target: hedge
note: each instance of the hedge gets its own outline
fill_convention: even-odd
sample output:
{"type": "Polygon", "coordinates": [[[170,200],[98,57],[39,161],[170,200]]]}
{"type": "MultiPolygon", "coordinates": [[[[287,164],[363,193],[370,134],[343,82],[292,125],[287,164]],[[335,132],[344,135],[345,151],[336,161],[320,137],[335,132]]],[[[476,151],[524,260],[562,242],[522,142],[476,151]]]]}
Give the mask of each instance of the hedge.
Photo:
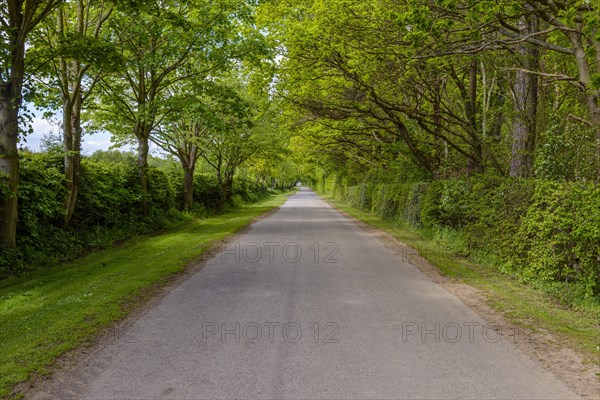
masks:
{"type": "Polygon", "coordinates": [[[539,284],[552,289],[563,297],[600,299],[600,188],[592,183],[578,182],[562,182],[534,179],[519,179],[499,177],[474,177],[469,178],[412,183],[381,183],[366,181],[354,186],[344,186],[342,182],[333,180],[319,185],[337,198],[356,208],[374,213],[397,224],[426,229],[449,229],[460,233],[464,239],[467,254],[474,250],[492,255],[497,261],[498,270],[524,281],[539,284]]]}
{"type": "MultiPolygon", "coordinates": [[[[84,158],[81,166],[80,187],[74,215],[68,227],[64,227],[64,199],[66,194],[62,156],[57,153],[36,153],[22,152],[20,156],[19,202],[17,232],[17,261],[0,253],[0,277],[12,274],[27,267],[52,265],[62,260],[70,259],[95,248],[105,247],[116,241],[138,234],[149,233],[177,224],[190,217],[183,212],[183,175],[179,169],[165,170],[149,167],[147,203],[149,207],[149,214],[142,217],[140,212],[142,197],[135,159],[125,159],[115,162],[100,161],[84,158]]],[[[194,184],[195,210],[198,215],[209,215],[219,208],[220,192],[215,176],[197,174],[194,184]]],[[[263,198],[268,194],[267,186],[253,182],[236,180],[234,185],[232,205],[254,202],[263,198]]]]}

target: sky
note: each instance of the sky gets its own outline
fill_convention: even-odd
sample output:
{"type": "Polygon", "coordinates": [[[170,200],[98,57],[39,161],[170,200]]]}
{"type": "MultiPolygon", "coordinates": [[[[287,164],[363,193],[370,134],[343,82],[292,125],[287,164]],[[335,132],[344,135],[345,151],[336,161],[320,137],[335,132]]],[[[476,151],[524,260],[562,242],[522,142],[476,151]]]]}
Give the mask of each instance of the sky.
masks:
{"type": "MultiPolygon", "coordinates": [[[[61,132],[58,123],[54,124],[42,117],[36,113],[31,124],[34,132],[26,136],[26,143],[21,144],[32,150],[39,151],[41,148],[42,139],[50,133],[57,135],[61,132]]],[[[92,135],[84,135],[82,146],[82,150],[83,154],[88,155],[92,154],[95,150],[107,150],[111,145],[109,132],[100,132],[92,135]]]]}
{"type": "MultiPolygon", "coordinates": [[[[41,116],[41,112],[35,110],[33,120],[31,124],[33,130],[32,134],[27,135],[26,142],[22,143],[21,145],[35,151],[39,151],[41,148],[41,144],[44,137],[51,133],[54,135],[60,134],[59,120],[61,117],[60,115],[55,118],[57,122],[48,121],[41,116]]],[[[104,131],[93,134],[84,134],[82,142],[82,153],[85,155],[90,155],[97,150],[108,150],[112,144],[110,140],[111,136],[109,132],[104,131]]],[[[125,146],[120,150],[132,150],[131,146],[125,146]]]]}

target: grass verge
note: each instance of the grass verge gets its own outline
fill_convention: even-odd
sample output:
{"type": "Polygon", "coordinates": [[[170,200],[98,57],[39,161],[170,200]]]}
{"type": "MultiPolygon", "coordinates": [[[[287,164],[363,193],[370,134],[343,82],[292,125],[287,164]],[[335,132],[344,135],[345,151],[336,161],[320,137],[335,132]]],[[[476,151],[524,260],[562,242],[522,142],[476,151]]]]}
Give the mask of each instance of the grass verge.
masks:
{"type": "Polygon", "coordinates": [[[534,332],[547,332],[557,337],[584,356],[586,362],[600,364],[600,344],[599,309],[576,310],[563,307],[541,290],[518,282],[497,271],[493,266],[475,262],[452,252],[452,242],[442,236],[433,241],[428,232],[399,226],[390,221],[383,220],[376,215],[359,210],[331,197],[321,195],[331,204],[355,218],[387,232],[400,241],[417,250],[420,255],[440,270],[444,275],[481,290],[486,294],[488,304],[495,310],[500,312],[513,323],[527,328],[534,332]]]}
{"type": "Polygon", "coordinates": [[[53,268],[36,270],[14,278],[0,281],[0,398],[9,397],[15,384],[25,381],[35,374],[49,374],[55,360],[63,353],[94,340],[101,331],[126,315],[127,311],[146,300],[173,275],[184,270],[191,262],[199,258],[210,245],[231,235],[245,227],[258,216],[282,204],[286,199],[285,194],[279,194],[259,203],[245,206],[218,216],[193,221],[156,236],[138,237],[118,247],[93,253],[73,262],[53,268]]]}

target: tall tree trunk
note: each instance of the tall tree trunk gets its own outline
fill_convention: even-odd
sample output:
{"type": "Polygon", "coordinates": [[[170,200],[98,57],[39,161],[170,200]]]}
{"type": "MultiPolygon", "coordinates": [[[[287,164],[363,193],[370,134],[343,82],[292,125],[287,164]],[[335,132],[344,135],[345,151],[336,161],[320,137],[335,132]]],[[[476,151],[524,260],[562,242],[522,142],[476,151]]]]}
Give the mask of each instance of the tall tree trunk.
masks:
{"type": "Polygon", "coordinates": [[[0,79],[0,190],[4,193],[0,193],[0,247],[16,256],[16,231],[18,212],[17,206],[18,200],[19,164],[17,143],[19,134],[18,125],[18,116],[22,101],[22,89],[25,71],[25,45],[27,37],[36,24],[61,3],[57,0],[34,1],[12,0],[2,2],[5,9],[3,22],[3,53],[2,72],[0,79]]]}
{"type": "Polygon", "coordinates": [[[586,100],[591,116],[591,125],[594,130],[595,128],[595,138],[596,160],[596,183],[600,183],[600,99],[598,94],[586,93],[586,100]]]}
{"type": "MultiPolygon", "coordinates": [[[[440,78],[436,78],[437,82],[435,86],[435,97],[433,103],[433,110],[434,114],[433,118],[433,122],[436,127],[442,127],[441,108],[441,99],[442,87],[440,78]]],[[[448,159],[449,153],[448,143],[440,138],[436,139],[439,141],[443,148],[440,154],[436,157],[438,166],[443,163],[448,159]]],[[[435,174],[437,177],[438,173],[436,170],[435,174]]]]}
{"type": "Polygon", "coordinates": [[[228,202],[231,198],[233,186],[233,174],[231,173],[227,173],[227,177],[225,179],[224,191],[223,196],[224,202],[228,202]]]}
{"type": "Polygon", "coordinates": [[[20,85],[9,82],[1,87],[0,102],[0,181],[2,186],[6,185],[0,194],[0,246],[3,251],[14,251],[16,246],[17,204],[18,200],[17,196],[19,173],[19,164],[17,144],[18,138],[18,109],[20,101],[20,85]]]}
{"type": "Polygon", "coordinates": [[[194,176],[196,164],[196,150],[192,149],[188,155],[184,156],[188,159],[181,159],[181,163],[184,171],[184,208],[187,210],[191,210],[193,207],[194,198],[193,195],[193,190],[194,176]]]}
{"type": "Polygon", "coordinates": [[[140,187],[142,193],[141,214],[144,216],[148,215],[148,164],[149,142],[150,126],[144,122],[136,124],[136,135],[138,142],[138,157],[137,155],[138,172],[140,187]]]}
{"type": "MultiPolygon", "coordinates": [[[[22,100],[22,87],[24,76],[24,45],[17,45],[12,49],[11,58],[12,63],[9,80],[1,83],[0,88],[0,183],[5,186],[0,194],[0,246],[2,250],[11,252],[16,255],[16,231],[18,212],[17,206],[18,200],[19,164],[17,143],[19,134],[18,125],[18,115],[22,100]]],[[[17,38],[11,38],[14,44],[17,38]]]]}
{"type": "Polygon", "coordinates": [[[191,210],[193,206],[193,188],[194,172],[192,168],[186,167],[184,170],[184,206],[187,211],[191,210]]]}
{"type": "MultiPolygon", "coordinates": [[[[510,177],[529,177],[533,175],[533,168],[536,132],[536,126],[538,103],[538,79],[536,75],[522,70],[517,70],[513,89],[515,97],[514,105],[515,113],[515,119],[513,124],[512,147],[510,177]]],[[[517,49],[521,59],[521,63],[526,70],[539,70],[538,59],[539,52],[536,46],[522,42],[517,49]]],[[[537,32],[537,20],[532,16],[522,18],[519,23],[520,34],[524,36],[537,32]]]]}
{"type": "Polygon", "coordinates": [[[81,97],[79,96],[75,101],[75,103],[71,103],[70,99],[64,99],[63,106],[63,132],[64,166],[65,182],[67,193],[65,200],[65,225],[68,225],[73,215],[79,188],[80,174],[80,162],[81,130],[81,97]]]}
{"type": "Polygon", "coordinates": [[[483,147],[479,134],[477,113],[478,111],[477,102],[478,80],[478,61],[475,57],[471,62],[469,73],[469,96],[466,109],[468,118],[471,128],[470,136],[471,138],[470,155],[467,159],[466,171],[468,175],[483,172],[483,166],[482,162],[483,158],[483,147]]]}
{"type": "Polygon", "coordinates": [[[76,99],[71,111],[71,132],[69,141],[65,138],[65,172],[67,189],[68,191],[65,206],[66,213],[65,218],[65,223],[67,226],[72,218],[74,212],[78,194],[80,182],[81,156],[81,138],[82,134],[81,119],[81,114],[82,98],[80,94],[76,99]]]}
{"type": "Polygon", "coordinates": [[[65,199],[65,224],[68,224],[69,217],[68,214],[73,183],[72,179],[74,170],[73,159],[73,129],[72,125],[73,121],[73,105],[69,96],[66,96],[63,100],[63,108],[62,106],[63,118],[62,126],[63,132],[64,166],[65,184],[67,190],[67,195],[65,199]]]}
{"type": "Polygon", "coordinates": [[[595,135],[596,160],[596,183],[600,183],[600,101],[599,97],[588,94],[587,97],[588,106],[591,112],[591,116],[592,128],[595,129],[595,135]]]}
{"type": "MultiPolygon", "coordinates": [[[[60,76],[63,100],[63,136],[64,164],[65,184],[67,191],[64,203],[65,213],[65,226],[67,226],[72,218],[74,211],[79,188],[80,167],[81,127],[81,111],[83,100],[79,79],[80,67],[78,61],[69,61],[60,57],[60,76]]],[[[64,27],[65,29],[64,10],[60,9],[57,15],[57,31],[62,39],[65,39],[64,27]]],[[[78,30],[80,34],[84,33],[83,24],[84,20],[83,11],[83,3],[79,0],[78,5],[77,20],[79,25],[78,30]]]]}
{"type": "Polygon", "coordinates": [[[227,200],[227,193],[226,184],[221,172],[220,167],[220,165],[216,170],[216,174],[217,180],[219,187],[220,191],[219,208],[223,207],[227,200]]]}

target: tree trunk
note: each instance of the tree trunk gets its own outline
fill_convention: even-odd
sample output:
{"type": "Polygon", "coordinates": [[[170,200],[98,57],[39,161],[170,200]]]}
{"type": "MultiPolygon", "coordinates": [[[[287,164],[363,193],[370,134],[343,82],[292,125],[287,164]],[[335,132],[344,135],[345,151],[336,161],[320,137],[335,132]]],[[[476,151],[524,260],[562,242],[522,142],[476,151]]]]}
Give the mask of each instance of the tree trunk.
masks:
{"type": "Polygon", "coordinates": [[[64,170],[66,183],[67,193],[65,201],[65,225],[68,225],[73,215],[79,188],[80,179],[81,149],[81,137],[82,133],[81,122],[81,110],[82,100],[80,95],[73,104],[66,98],[63,104],[63,135],[65,155],[64,158],[64,170]]]}
{"type": "Polygon", "coordinates": [[[227,193],[226,184],[221,173],[220,169],[217,169],[216,172],[217,181],[219,185],[220,191],[219,207],[221,208],[226,202],[227,200],[227,193]]]}
{"type": "Polygon", "coordinates": [[[80,97],[76,102],[74,111],[72,129],[74,130],[73,135],[73,168],[71,197],[71,202],[68,210],[69,216],[67,222],[72,218],[75,208],[80,185],[81,169],[81,148],[82,132],[83,132],[81,124],[81,110],[82,100],[80,97]]]}
{"type": "Polygon", "coordinates": [[[149,125],[141,123],[136,126],[136,136],[138,140],[138,155],[137,159],[138,167],[138,172],[140,187],[142,193],[141,210],[141,214],[144,216],[148,215],[148,165],[149,141],[149,125]]]}
{"type": "Polygon", "coordinates": [[[62,109],[63,115],[63,121],[62,125],[63,133],[64,163],[65,185],[67,189],[67,195],[65,201],[65,225],[67,225],[70,218],[69,211],[71,200],[71,196],[73,185],[73,173],[74,169],[73,156],[73,129],[72,125],[73,121],[73,106],[69,97],[63,99],[63,105],[62,109]]]}
{"type": "Polygon", "coordinates": [[[221,187],[220,202],[220,206],[222,207],[227,203],[228,199],[227,189],[225,185],[223,184],[221,187]]]}
{"type": "Polygon", "coordinates": [[[190,168],[186,168],[184,174],[184,206],[187,211],[191,210],[193,206],[193,179],[194,171],[190,168]]]}
{"type": "Polygon", "coordinates": [[[499,110],[494,118],[491,126],[489,135],[491,139],[497,142],[501,140],[502,127],[505,120],[505,116],[502,110],[506,99],[502,93],[497,93],[494,97],[492,102],[494,110],[499,110]]]}
{"type": "Polygon", "coordinates": [[[2,186],[0,194],[0,247],[5,251],[11,252],[16,256],[16,232],[18,213],[17,205],[18,201],[19,165],[17,142],[19,133],[18,126],[18,115],[22,100],[22,88],[24,73],[24,46],[16,45],[11,54],[11,64],[10,79],[0,85],[0,182],[2,186]]]}
{"type": "Polygon", "coordinates": [[[194,187],[194,177],[196,162],[194,159],[195,155],[190,156],[191,160],[184,165],[184,206],[186,210],[192,210],[194,201],[194,195],[193,197],[194,187]]]}
{"type": "MultiPolygon", "coordinates": [[[[63,136],[65,184],[67,193],[64,204],[65,210],[65,226],[68,225],[73,215],[79,188],[80,167],[81,127],[81,111],[83,100],[80,90],[80,82],[71,82],[73,76],[79,76],[79,65],[77,61],[68,61],[60,57],[60,78],[62,87],[63,105],[63,136]]],[[[57,31],[62,39],[64,37],[64,16],[62,8],[57,14],[57,31]]],[[[83,5],[81,0],[78,5],[78,20],[81,25],[83,22],[83,5]]],[[[79,33],[83,35],[83,27],[80,27],[79,33]]]]}
{"type": "Polygon", "coordinates": [[[192,211],[194,199],[193,193],[194,187],[194,176],[198,155],[198,147],[194,144],[189,146],[183,146],[179,148],[176,154],[180,162],[180,164],[184,172],[184,188],[183,199],[184,209],[192,211]]]}
{"type": "Polygon", "coordinates": [[[224,202],[228,202],[231,198],[233,183],[233,177],[228,174],[227,178],[225,180],[224,191],[223,196],[224,202]]]}
{"type": "MultiPolygon", "coordinates": [[[[440,79],[436,78],[439,82],[435,84],[435,95],[433,103],[433,124],[437,127],[442,128],[441,109],[441,97],[442,87],[440,79]]],[[[437,139],[443,147],[443,151],[436,157],[438,166],[443,163],[448,159],[449,152],[448,143],[440,138],[437,139]]],[[[438,173],[436,170],[436,176],[438,173]]]]}
{"type": "MultiPolygon", "coordinates": [[[[515,97],[514,105],[515,113],[515,119],[513,125],[512,148],[510,172],[511,177],[529,177],[533,175],[533,168],[535,144],[538,101],[538,80],[536,75],[521,70],[517,71],[513,89],[515,97]]],[[[525,70],[538,70],[538,50],[534,45],[523,43],[519,45],[518,52],[521,56],[521,61],[525,70]]],[[[538,31],[534,17],[523,17],[518,24],[521,35],[529,35],[538,31]]]]}
{"type": "Polygon", "coordinates": [[[536,112],[532,93],[534,77],[530,74],[522,71],[517,71],[516,81],[514,85],[515,99],[514,107],[516,116],[513,124],[512,147],[511,157],[510,176],[515,177],[528,177],[532,175],[533,171],[533,156],[535,132],[535,124],[534,120],[536,112]]]}
{"type": "Polygon", "coordinates": [[[0,102],[0,181],[3,187],[0,196],[0,246],[3,251],[15,251],[16,245],[17,205],[18,200],[17,196],[19,173],[19,164],[17,144],[18,138],[18,110],[20,103],[20,85],[14,85],[9,82],[1,87],[0,102]]]}
{"type": "Polygon", "coordinates": [[[3,1],[8,21],[3,18],[3,52],[2,73],[0,77],[0,223],[0,246],[3,251],[12,252],[16,257],[16,232],[18,213],[17,205],[18,199],[19,165],[17,142],[19,137],[18,118],[19,112],[22,102],[22,89],[25,71],[25,46],[27,36],[34,26],[60,4],[60,1],[36,1],[10,0],[3,1]]]}
{"type": "Polygon", "coordinates": [[[477,113],[478,113],[477,101],[478,81],[478,61],[475,57],[471,62],[469,70],[469,91],[466,108],[467,118],[469,122],[471,143],[470,148],[470,154],[467,158],[466,169],[467,176],[477,173],[483,172],[483,147],[479,134],[477,113]]]}

